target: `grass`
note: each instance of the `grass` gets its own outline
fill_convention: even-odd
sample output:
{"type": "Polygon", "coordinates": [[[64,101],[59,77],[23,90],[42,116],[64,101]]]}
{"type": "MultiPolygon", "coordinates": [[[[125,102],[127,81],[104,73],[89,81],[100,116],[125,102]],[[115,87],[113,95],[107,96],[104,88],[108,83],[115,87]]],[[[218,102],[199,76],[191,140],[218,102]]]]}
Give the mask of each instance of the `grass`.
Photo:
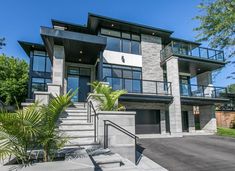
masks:
{"type": "Polygon", "coordinates": [[[235,138],[235,129],[227,128],[221,128],[221,127],[217,129],[217,135],[229,137],[231,137],[235,138]]]}

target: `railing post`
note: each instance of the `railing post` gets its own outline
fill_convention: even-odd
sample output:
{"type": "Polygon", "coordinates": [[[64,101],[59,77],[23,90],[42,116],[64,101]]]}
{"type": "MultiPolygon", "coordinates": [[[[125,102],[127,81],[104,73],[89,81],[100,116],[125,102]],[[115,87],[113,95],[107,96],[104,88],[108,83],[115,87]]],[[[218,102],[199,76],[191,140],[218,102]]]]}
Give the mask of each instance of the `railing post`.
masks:
{"type": "Polygon", "coordinates": [[[94,142],[98,142],[96,141],[97,137],[96,139],[97,130],[96,119],[96,114],[94,112],[94,142]]]}
{"type": "Polygon", "coordinates": [[[106,122],[106,120],[104,120],[104,149],[108,148],[108,126],[106,122]]]}
{"type": "Polygon", "coordinates": [[[203,84],[202,86],[202,89],[203,97],[205,97],[204,88],[203,84]]]}

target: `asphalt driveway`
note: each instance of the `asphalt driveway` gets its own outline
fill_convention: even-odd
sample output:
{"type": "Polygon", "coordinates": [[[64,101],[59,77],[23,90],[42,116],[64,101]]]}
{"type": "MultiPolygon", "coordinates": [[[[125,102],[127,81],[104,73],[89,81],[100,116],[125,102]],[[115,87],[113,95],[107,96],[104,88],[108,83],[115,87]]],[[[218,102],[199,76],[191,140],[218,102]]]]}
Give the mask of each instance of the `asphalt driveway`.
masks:
{"type": "Polygon", "coordinates": [[[168,138],[160,139],[162,138],[154,139],[139,139],[140,147],[137,149],[144,152],[142,153],[170,171],[235,171],[235,138],[227,138],[216,136],[188,136],[181,138],[168,138]]]}

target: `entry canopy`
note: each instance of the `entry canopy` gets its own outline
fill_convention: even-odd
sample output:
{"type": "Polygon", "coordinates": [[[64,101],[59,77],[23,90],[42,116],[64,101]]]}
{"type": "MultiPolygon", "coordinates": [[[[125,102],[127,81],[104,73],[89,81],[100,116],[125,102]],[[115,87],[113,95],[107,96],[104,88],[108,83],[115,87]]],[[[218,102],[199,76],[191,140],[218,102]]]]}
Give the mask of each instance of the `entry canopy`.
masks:
{"type": "Polygon", "coordinates": [[[106,46],[107,41],[105,37],[101,37],[99,36],[73,32],[45,27],[41,27],[40,32],[41,35],[48,53],[51,58],[53,55],[53,49],[54,45],[59,45],[64,46],[65,54],[65,60],[68,62],[78,62],[88,64],[94,64],[96,61],[101,52],[106,46]]]}

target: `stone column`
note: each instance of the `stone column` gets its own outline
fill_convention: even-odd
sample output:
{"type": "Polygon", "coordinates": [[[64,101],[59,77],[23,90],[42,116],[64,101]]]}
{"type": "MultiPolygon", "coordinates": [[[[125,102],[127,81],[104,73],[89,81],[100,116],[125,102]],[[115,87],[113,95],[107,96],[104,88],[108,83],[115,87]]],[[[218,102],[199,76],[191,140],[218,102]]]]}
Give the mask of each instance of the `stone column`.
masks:
{"type": "Polygon", "coordinates": [[[64,47],[62,46],[54,45],[53,62],[52,79],[52,83],[55,85],[59,85],[60,87],[59,94],[63,94],[64,88],[64,83],[65,67],[65,56],[64,47]]]}
{"type": "Polygon", "coordinates": [[[206,106],[201,106],[199,107],[200,115],[200,127],[201,129],[206,131],[209,132],[213,132],[213,133],[217,131],[216,121],[215,112],[215,106],[213,105],[204,105],[206,106]]]}
{"type": "Polygon", "coordinates": [[[170,126],[170,130],[172,134],[177,133],[182,133],[182,126],[181,107],[180,88],[179,77],[179,73],[178,58],[173,56],[166,60],[167,74],[167,79],[170,83],[171,81],[172,89],[172,94],[173,98],[172,102],[169,106],[169,116],[170,126]]]}
{"type": "Polygon", "coordinates": [[[202,85],[205,86],[204,89],[204,93],[205,97],[213,97],[213,92],[214,88],[212,87],[207,87],[209,86],[213,86],[212,83],[212,76],[211,71],[206,71],[208,72],[205,72],[201,74],[197,75],[197,83],[198,85],[202,85]]]}
{"type": "Polygon", "coordinates": [[[165,119],[166,111],[164,110],[160,110],[160,116],[161,122],[160,120],[161,130],[161,134],[166,134],[166,117],[165,119]]]}
{"type": "Polygon", "coordinates": [[[195,120],[193,110],[193,106],[190,106],[190,109],[188,111],[189,127],[189,132],[195,132],[195,120]]]}

